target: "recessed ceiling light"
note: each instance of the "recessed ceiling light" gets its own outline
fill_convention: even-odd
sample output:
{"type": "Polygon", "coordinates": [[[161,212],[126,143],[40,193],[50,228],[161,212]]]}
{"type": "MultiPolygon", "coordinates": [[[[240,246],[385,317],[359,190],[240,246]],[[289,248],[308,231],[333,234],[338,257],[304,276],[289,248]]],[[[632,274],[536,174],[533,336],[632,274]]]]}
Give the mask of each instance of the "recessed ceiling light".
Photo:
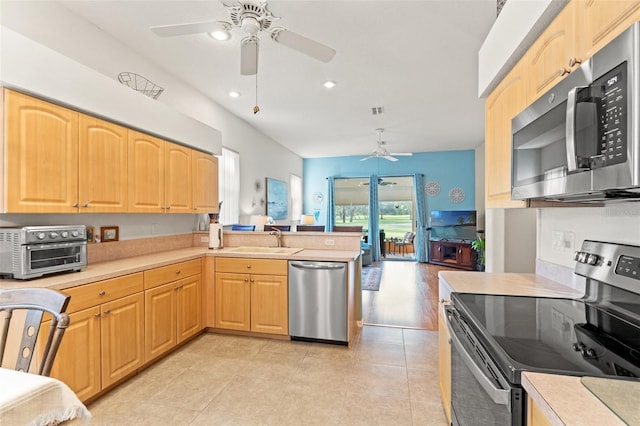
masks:
{"type": "Polygon", "coordinates": [[[239,98],[241,95],[241,93],[237,91],[230,91],[229,93],[228,91],[228,96],[232,97],[233,98],[239,98]]]}
{"type": "Polygon", "coordinates": [[[327,80],[322,84],[326,89],[330,89],[334,88],[337,84],[335,81],[327,80]]]}
{"type": "Polygon", "coordinates": [[[216,40],[221,41],[225,41],[230,39],[231,35],[230,31],[230,27],[227,23],[223,22],[217,22],[217,26],[218,28],[208,34],[216,40]]]}

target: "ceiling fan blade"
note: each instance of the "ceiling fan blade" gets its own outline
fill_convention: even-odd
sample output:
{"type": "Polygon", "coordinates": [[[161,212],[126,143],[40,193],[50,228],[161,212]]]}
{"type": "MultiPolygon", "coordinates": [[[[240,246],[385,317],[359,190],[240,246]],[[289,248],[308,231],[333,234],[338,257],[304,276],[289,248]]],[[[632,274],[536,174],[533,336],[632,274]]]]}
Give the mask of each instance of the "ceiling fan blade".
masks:
{"type": "Polygon", "coordinates": [[[359,160],[362,161],[368,160],[372,158],[376,158],[376,156],[374,155],[369,156],[361,159],[359,160]]]}
{"type": "Polygon", "coordinates": [[[241,47],[241,75],[253,75],[257,74],[258,62],[258,49],[259,51],[258,41],[257,37],[247,37],[242,40],[241,47]]]}
{"type": "Polygon", "coordinates": [[[389,155],[385,155],[380,158],[383,158],[390,161],[394,162],[398,161],[398,159],[393,157],[389,155]]]}
{"type": "Polygon", "coordinates": [[[316,41],[291,31],[281,28],[274,28],[271,33],[271,38],[277,42],[323,62],[328,62],[335,56],[336,52],[334,49],[316,41]]]}
{"type": "Polygon", "coordinates": [[[390,155],[395,156],[411,156],[414,154],[412,153],[392,153],[394,152],[390,153],[390,155]]]}
{"type": "Polygon", "coordinates": [[[163,37],[168,37],[186,35],[204,33],[208,33],[220,28],[221,22],[219,21],[205,21],[201,22],[153,26],[149,28],[157,35],[163,37]]]}

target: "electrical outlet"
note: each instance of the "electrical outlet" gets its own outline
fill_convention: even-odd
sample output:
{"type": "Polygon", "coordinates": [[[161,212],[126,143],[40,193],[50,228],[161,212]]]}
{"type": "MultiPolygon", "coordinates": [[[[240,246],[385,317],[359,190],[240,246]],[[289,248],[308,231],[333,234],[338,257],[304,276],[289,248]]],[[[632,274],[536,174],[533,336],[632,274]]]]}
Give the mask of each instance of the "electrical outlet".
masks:
{"type": "Polygon", "coordinates": [[[563,250],[566,251],[573,251],[574,245],[574,233],[572,232],[564,232],[563,235],[563,250]]]}
{"type": "Polygon", "coordinates": [[[158,233],[159,225],[158,223],[152,223],[151,226],[151,232],[152,234],[156,234],[158,233]]]}
{"type": "Polygon", "coordinates": [[[209,237],[207,236],[201,236],[200,238],[200,242],[203,243],[208,243],[209,241],[209,237]]]}
{"type": "Polygon", "coordinates": [[[325,245],[328,246],[334,246],[335,244],[335,240],[331,239],[325,239],[325,245]]]}
{"type": "Polygon", "coordinates": [[[561,250],[563,249],[563,245],[564,237],[563,232],[559,231],[552,231],[551,240],[552,248],[555,250],[561,250]]]}

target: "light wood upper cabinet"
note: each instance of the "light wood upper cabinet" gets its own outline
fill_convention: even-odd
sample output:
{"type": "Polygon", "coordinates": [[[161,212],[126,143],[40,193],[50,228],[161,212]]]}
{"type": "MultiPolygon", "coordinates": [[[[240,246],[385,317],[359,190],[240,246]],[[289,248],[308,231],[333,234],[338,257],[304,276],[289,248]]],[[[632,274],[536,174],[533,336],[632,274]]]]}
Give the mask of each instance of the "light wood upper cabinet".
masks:
{"type": "Polygon", "coordinates": [[[218,182],[218,160],[215,156],[194,150],[192,153],[193,193],[193,202],[194,212],[201,213],[214,213],[219,212],[218,203],[219,203],[218,182]]]}
{"type": "Polygon", "coordinates": [[[576,27],[577,51],[579,55],[586,59],[603,47],[632,24],[640,19],[640,3],[636,0],[573,0],[576,5],[576,27]]]}
{"type": "Polygon", "coordinates": [[[576,54],[574,22],[575,16],[573,3],[569,3],[558,15],[528,50],[524,57],[525,67],[528,73],[528,85],[525,89],[528,94],[528,101],[532,102],[546,92],[569,73],[578,63],[570,65],[569,62],[571,57],[576,54]]]}
{"type": "Polygon", "coordinates": [[[9,184],[5,184],[4,205],[4,212],[45,213],[73,213],[77,211],[78,195],[78,112],[16,92],[5,89],[4,94],[5,130],[4,138],[5,142],[4,152],[5,178],[9,184]]]}
{"type": "Polygon", "coordinates": [[[79,114],[79,198],[79,212],[126,212],[128,205],[128,175],[127,128],[83,114],[79,114]]]}
{"type": "Polygon", "coordinates": [[[129,201],[129,208],[130,212],[151,213],[164,213],[165,201],[165,159],[164,140],[137,131],[129,130],[128,135],[129,201]]]}
{"type": "Polygon", "coordinates": [[[193,213],[192,200],[192,168],[191,149],[165,141],[165,208],[168,213],[193,213]]]}
{"type": "Polygon", "coordinates": [[[485,180],[486,208],[493,208],[526,207],[525,201],[511,201],[511,121],[513,117],[523,110],[527,104],[527,98],[525,88],[525,71],[524,62],[521,60],[490,95],[486,100],[485,125],[485,180]]]}

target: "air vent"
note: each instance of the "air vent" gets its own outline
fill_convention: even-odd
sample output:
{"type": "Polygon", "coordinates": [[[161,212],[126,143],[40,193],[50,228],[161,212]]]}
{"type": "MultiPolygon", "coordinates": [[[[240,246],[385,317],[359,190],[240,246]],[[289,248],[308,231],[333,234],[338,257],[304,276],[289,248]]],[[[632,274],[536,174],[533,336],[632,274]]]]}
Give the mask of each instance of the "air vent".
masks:
{"type": "Polygon", "coordinates": [[[378,106],[380,107],[371,107],[372,115],[383,115],[384,113],[384,107],[382,106],[378,106]]]}

